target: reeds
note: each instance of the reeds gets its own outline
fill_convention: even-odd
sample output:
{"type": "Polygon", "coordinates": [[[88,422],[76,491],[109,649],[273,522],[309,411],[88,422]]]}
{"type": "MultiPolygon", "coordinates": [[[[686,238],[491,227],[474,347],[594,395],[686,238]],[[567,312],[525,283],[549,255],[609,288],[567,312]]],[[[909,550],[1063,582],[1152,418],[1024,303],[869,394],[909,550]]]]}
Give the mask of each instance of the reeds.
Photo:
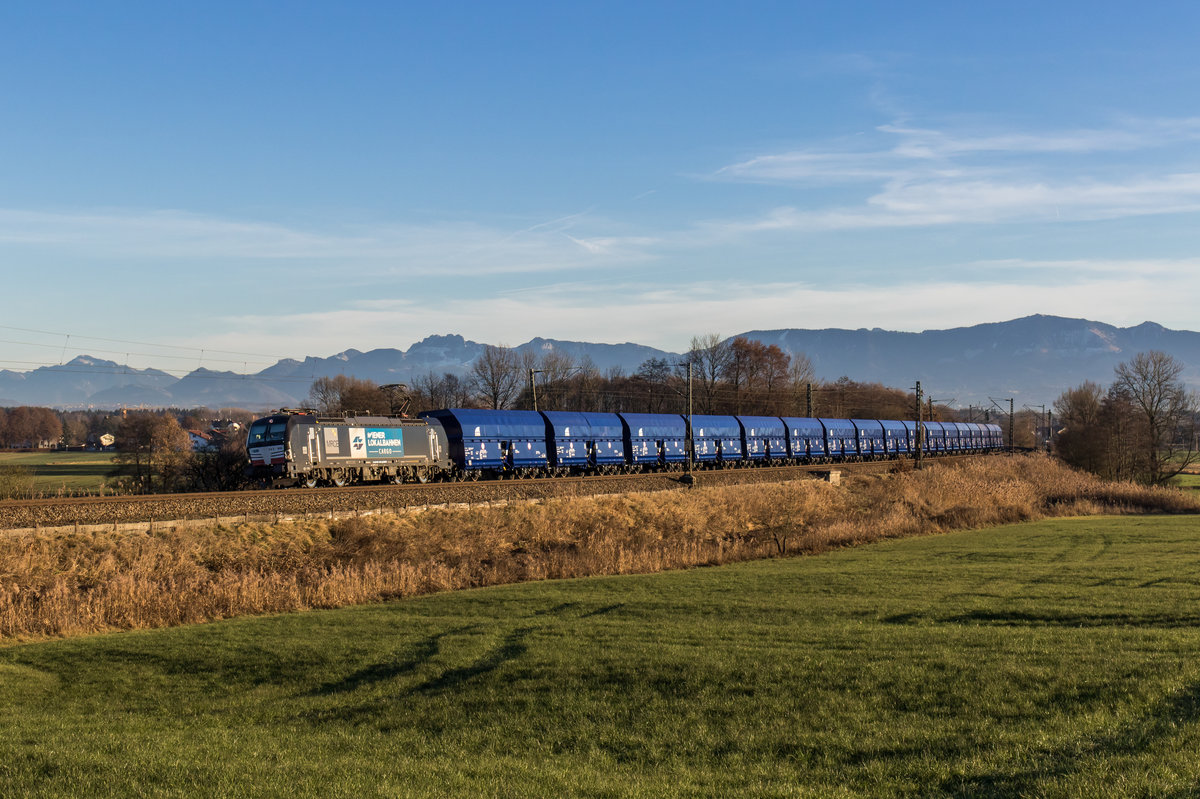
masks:
{"type": "Polygon", "coordinates": [[[852,478],[838,487],[812,481],[525,503],[493,508],[445,509],[333,521],[319,520],[160,529],[152,533],[25,534],[0,537],[0,639],[18,639],[186,624],[243,615],[342,606],[454,589],[541,579],[659,571],[813,552],[877,540],[1067,515],[1134,512],[1198,512],[1200,499],[1180,491],[1102,482],[1044,457],[1003,457],[957,466],[941,464],[926,471],[852,478]]]}

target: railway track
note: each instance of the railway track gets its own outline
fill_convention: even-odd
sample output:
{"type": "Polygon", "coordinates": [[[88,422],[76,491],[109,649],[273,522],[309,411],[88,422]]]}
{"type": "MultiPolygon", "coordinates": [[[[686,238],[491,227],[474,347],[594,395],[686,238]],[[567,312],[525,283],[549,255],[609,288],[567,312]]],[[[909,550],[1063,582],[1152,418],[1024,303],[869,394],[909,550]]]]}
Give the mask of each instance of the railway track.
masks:
{"type": "MultiPolygon", "coordinates": [[[[682,489],[681,473],[644,474],[452,483],[350,486],[341,488],[297,488],[208,493],[30,499],[0,501],[0,530],[77,527],[242,518],[256,519],[401,510],[419,507],[621,493],[633,491],[658,491],[682,489]]],[[[911,468],[911,461],[883,461],[873,462],[748,468],[695,472],[698,485],[728,485],[787,481],[831,472],[869,473],[911,468]]],[[[956,458],[938,458],[945,462],[956,458]]]]}

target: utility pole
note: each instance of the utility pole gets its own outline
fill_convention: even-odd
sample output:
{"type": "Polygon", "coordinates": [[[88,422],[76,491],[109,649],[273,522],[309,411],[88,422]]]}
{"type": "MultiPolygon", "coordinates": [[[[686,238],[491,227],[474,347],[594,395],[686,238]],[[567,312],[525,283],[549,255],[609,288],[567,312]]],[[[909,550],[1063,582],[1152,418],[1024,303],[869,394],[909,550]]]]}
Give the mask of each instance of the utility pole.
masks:
{"type": "Polygon", "coordinates": [[[538,410],[537,401],[535,374],[544,370],[541,370],[530,368],[529,373],[530,389],[531,389],[533,409],[535,412],[538,410]]]}
{"type": "Polygon", "coordinates": [[[916,447],[915,458],[915,465],[917,469],[923,469],[923,461],[924,431],[921,412],[922,404],[922,391],[919,379],[915,386],[915,398],[916,428],[915,443],[916,447]]]}
{"type": "MultiPolygon", "coordinates": [[[[1013,414],[1014,398],[1008,398],[1009,408],[1009,450],[1012,451],[1014,447],[1014,418],[1013,414]]],[[[1004,401],[994,399],[989,396],[989,400],[997,410],[1003,413],[1003,407],[998,403],[1004,401]]]]}
{"type": "Polygon", "coordinates": [[[806,385],[806,415],[809,419],[813,417],[813,390],[812,383],[808,382],[806,385]]]}
{"type": "Polygon", "coordinates": [[[1014,435],[1015,429],[1015,421],[1014,398],[1009,398],[1009,446],[1010,452],[1015,452],[1015,439],[1014,435]]]}
{"type": "Polygon", "coordinates": [[[692,389],[692,364],[689,360],[687,364],[687,398],[688,406],[687,423],[688,439],[685,443],[687,457],[685,474],[681,481],[690,488],[694,485],[695,479],[692,471],[693,465],[693,447],[694,435],[692,435],[693,394],[692,389]]]}
{"type": "MultiPolygon", "coordinates": [[[[1042,448],[1036,444],[1038,431],[1040,425],[1046,422],[1046,415],[1047,407],[1043,404],[1039,405],[1026,405],[1025,408],[1031,411],[1035,408],[1039,408],[1040,412],[1034,425],[1035,428],[1034,433],[1035,450],[1042,448]]],[[[1049,430],[1047,425],[1046,431],[1047,435],[1047,448],[1048,442],[1049,430]]]]}

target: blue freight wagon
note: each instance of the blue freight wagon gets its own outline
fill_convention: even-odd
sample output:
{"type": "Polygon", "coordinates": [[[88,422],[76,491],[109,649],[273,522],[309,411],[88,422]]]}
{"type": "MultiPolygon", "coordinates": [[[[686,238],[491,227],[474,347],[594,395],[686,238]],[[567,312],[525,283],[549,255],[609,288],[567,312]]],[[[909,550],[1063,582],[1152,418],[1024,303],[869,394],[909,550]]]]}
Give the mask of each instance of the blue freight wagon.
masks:
{"type": "Polygon", "coordinates": [[[651,468],[677,468],[686,462],[688,456],[686,423],[683,416],[670,414],[621,413],[622,433],[627,463],[632,466],[651,468]]]}
{"type": "Polygon", "coordinates": [[[989,448],[997,450],[1004,448],[1004,436],[1000,426],[997,424],[987,424],[989,439],[989,448]]]}
{"type": "Polygon", "coordinates": [[[941,422],[924,422],[927,442],[927,451],[934,454],[944,454],[947,450],[947,433],[941,422]]]}
{"type": "Polygon", "coordinates": [[[979,425],[970,422],[964,423],[958,423],[964,443],[964,448],[969,452],[977,452],[983,449],[979,425]]]}
{"type": "Polygon", "coordinates": [[[909,434],[905,422],[890,420],[880,420],[884,433],[884,443],[887,456],[891,458],[896,458],[911,451],[911,447],[909,443],[909,434]]]}
{"type": "Polygon", "coordinates": [[[770,462],[786,459],[788,455],[787,434],[783,420],[778,417],[748,416],[737,416],[737,420],[741,426],[744,453],[747,459],[754,462],[770,462]]]}
{"type": "Polygon", "coordinates": [[[690,420],[695,461],[699,463],[740,462],[743,456],[742,449],[741,428],[735,416],[711,415],[693,415],[690,420]]]}
{"type": "Polygon", "coordinates": [[[522,476],[549,467],[546,422],[540,413],[532,411],[485,410],[475,409],[447,409],[421,413],[419,418],[432,418],[440,422],[445,430],[449,443],[451,460],[469,479],[476,479],[484,472],[503,477],[507,475],[522,476]]]}
{"type": "Polygon", "coordinates": [[[596,471],[604,473],[617,472],[626,462],[622,424],[619,415],[612,413],[546,411],[541,414],[545,418],[551,466],[559,471],[596,471]]]}
{"type": "Polygon", "coordinates": [[[859,456],[864,459],[873,460],[885,457],[886,451],[884,429],[880,421],[864,419],[850,419],[856,430],[857,445],[859,456]]]}
{"type": "Polygon", "coordinates": [[[848,419],[821,418],[820,421],[825,429],[826,452],[831,459],[838,460],[852,460],[858,457],[857,439],[858,433],[853,423],[848,419]]]}
{"type": "Polygon", "coordinates": [[[782,417],[787,437],[789,456],[797,462],[822,462],[828,457],[825,438],[825,429],[819,419],[807,417],[782,417]]]}

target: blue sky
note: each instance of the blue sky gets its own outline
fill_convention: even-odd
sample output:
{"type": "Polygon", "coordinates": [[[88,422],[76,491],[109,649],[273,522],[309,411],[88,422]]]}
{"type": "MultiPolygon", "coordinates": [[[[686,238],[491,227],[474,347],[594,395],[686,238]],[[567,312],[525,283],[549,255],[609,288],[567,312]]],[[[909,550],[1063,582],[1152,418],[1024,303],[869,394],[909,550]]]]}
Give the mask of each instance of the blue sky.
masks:
{"type": "Polygon", "coordinates": [[[458,333],[482,342],[516,344],[534,337],[641,343],[682,351],[692,335],[787,327],[944,328],[1046,313],[1132,326],[1146,320],[1196,330],[1200,287],[1200,7],[1193,3],[478,3],[41,3],[0,7],[0,269],[5,299],[0,324],[0,367],[21,370],[87,353],[183,373],[197,365],[254,371],[277,358],[407,346],[429,334],[458,333]]]}

